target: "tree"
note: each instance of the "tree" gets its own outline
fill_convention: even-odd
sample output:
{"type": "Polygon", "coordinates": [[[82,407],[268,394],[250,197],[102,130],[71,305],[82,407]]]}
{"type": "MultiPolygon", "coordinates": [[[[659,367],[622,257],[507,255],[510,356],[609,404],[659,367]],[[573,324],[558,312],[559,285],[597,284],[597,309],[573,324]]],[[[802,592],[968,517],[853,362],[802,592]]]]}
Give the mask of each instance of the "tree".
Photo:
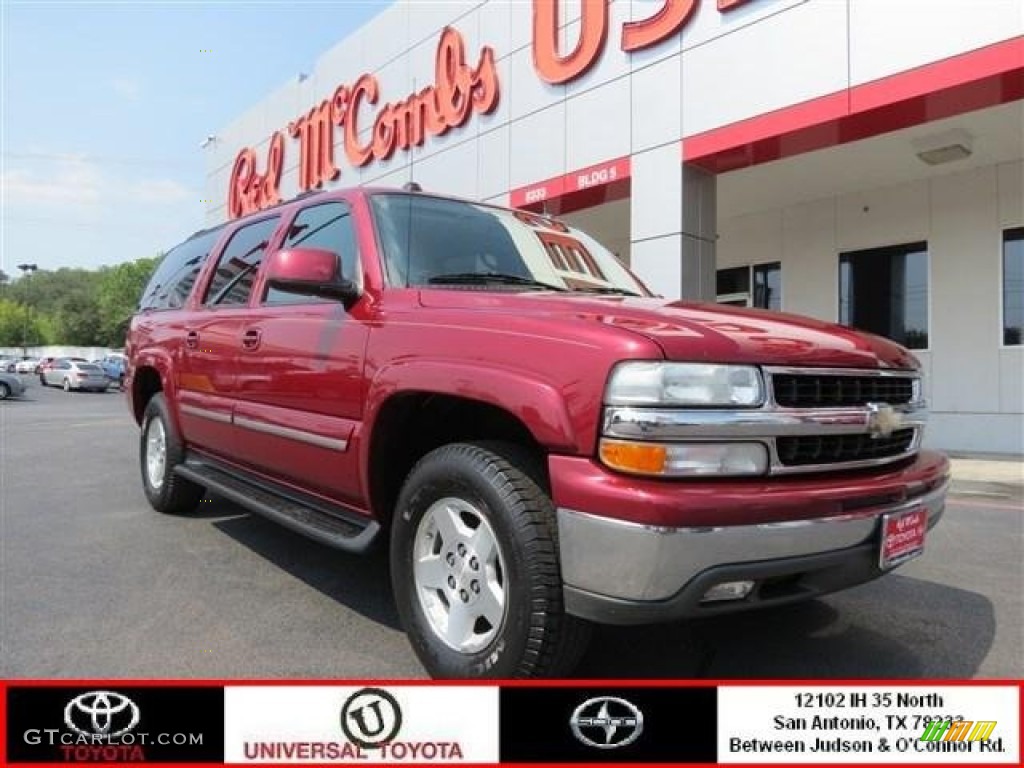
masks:
{"type": "Polygon", "coordinates": [[[27,340],[29,347],[48,341],[39,317],[30,313],[27,307],[12,301],[0,298],[0,347],[21,347],[27,340]]]}
{"type": "Polygon", "coordinates": [[[19,280],[3,285],[0,297],[12,305],[6,308],[0,339],[6,339],[9,346],[21,346],[25,332],[25,309],[29,312],[30,332],[28,342],[32,345],[43,343],[74,345],[119,347],[123,345],[128,324],[143,290],[160,258],[144,258],[138,260],[96,270],[65,268],[52,271],[40,270],[19,280]],[[18,331],[17,321],[23,323],[18,331]]]}
{"type": "Polygon", "coordinates": [[[97,302],[100,324],[100,336],[105,346],[122,347],[131,317],[138,305],[139,299],[159,260],[158,258],[145,258],[111,267],[101,269],[97,289],[97,302]]]}
{"type": "Polygon", "coordinates": [[[76,346],[101,346],[101,326],[95,290],[80,289],[71,292],[62,299],[57,308],[56,315],[58,334],[64,344],[76,346]]]}

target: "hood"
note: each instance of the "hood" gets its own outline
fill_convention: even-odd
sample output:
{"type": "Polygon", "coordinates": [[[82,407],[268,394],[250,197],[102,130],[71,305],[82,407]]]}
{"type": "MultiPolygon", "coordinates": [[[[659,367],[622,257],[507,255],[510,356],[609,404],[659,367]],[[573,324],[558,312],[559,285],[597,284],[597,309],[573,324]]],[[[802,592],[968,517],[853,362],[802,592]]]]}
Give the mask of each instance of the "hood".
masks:
{"type": "Polygon", "coordinates": [[[647,337],[657,343],[670,360],[818,367],[916,369],[919,363],[908,350],[889,340],[842,326],[790,314],[712,304],[658,299],[574,294],[432,289],[421,291],[420,300],[423,307],[471,310],[492,313],[530,314],[547,323],[602,323],[647,337]]]}

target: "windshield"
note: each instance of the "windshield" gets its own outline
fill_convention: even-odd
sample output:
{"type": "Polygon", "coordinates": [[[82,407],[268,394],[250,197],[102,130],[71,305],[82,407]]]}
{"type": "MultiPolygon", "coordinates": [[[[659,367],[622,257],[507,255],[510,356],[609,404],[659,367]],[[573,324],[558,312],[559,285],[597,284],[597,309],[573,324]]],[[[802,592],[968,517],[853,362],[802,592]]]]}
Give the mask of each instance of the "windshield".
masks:
{"type": "Polygon", "coordinates": [[[481,285],[633,295],[650,295],[610,251],[586,234],[548,217],[418,194],[383,193],[370,197],[390,284],[397,286],[481,285]]]}

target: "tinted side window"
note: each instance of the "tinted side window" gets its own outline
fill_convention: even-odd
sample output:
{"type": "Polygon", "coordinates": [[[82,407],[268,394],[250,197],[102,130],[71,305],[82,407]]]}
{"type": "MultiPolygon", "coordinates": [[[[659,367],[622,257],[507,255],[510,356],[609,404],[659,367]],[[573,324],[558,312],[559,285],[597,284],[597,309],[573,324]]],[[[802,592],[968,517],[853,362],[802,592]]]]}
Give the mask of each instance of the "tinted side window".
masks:
{"type": "Polygon", "coordinates": [[[222,226],[194,237],[176,247],[166,254],[155,271],[142,295],[139,305],[140,310],[174,309],[183,306],[198,276],[221,232],[222,226]]]}
{"type": "MultiPolygon", "coordinates": [[[[308,207],[300,211],[287,232],[283,248],[300,247],[325,249],[337,253],[340,257],[343,277],[356,282],[360,281],[357,251],[357,242],[350,209],[347,203],[333,202],[308,207]]],[[[286,292],[269,287],[265,297],[265,303],[302,303],[319,301],[315,298],[286,292]]]]}
{"type": "Polygon", "coordinates": [[[206,305],[242,305],[247,303],[258,271],[271,237],[278,223],[278,217],[257,221],[241,228],[234,234],[222,253],[204,300],[206,305]]]}

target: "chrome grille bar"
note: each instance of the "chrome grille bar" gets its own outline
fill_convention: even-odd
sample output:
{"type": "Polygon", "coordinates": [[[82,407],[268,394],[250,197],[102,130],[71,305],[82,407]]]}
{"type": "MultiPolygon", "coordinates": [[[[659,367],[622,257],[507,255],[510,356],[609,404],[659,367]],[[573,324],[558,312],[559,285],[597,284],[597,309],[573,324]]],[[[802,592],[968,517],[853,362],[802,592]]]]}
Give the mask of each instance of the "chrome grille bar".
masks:
{"type": "Polygon", "coordinates": [[[605,437],[658,442],[695,441],[759,441],[767,445],[770,456],[770,474],[785,474],[841,470],[884,465],[907,458],[919,450],[927,415],[926,405],[922,398],[919,374],[909,371],[882,371],[851,369],[765,368],[770,396],[763,406],[755,408],[712,409],[612,406],[605,407],[602,432],[605,437]],[[843,386],[833,387],[837,381],[858,381],[849,391],[910,393],[910,402],[891,403],[868,400],[856,406],[811,408],[783,407],[775,397],[774,379],[776,375],[792,377],[806,376],[823,382],[825,391],[843,393],[843,386]],[[780,451],[779,441],[801,440],[808,441],[804,446],[784,443],[780,451]],[[885,389],[865,382],[887,380],[885,389]],[[905,384],[890,386],[897,379],[905,380],[905,384]],[[814,438],[821,438],[819,447],[814,445],[814,438]],[[815,461],[815,451],[823,460],[815,461]]]}

